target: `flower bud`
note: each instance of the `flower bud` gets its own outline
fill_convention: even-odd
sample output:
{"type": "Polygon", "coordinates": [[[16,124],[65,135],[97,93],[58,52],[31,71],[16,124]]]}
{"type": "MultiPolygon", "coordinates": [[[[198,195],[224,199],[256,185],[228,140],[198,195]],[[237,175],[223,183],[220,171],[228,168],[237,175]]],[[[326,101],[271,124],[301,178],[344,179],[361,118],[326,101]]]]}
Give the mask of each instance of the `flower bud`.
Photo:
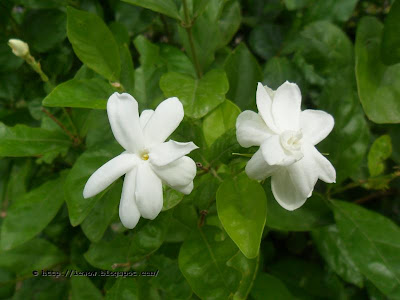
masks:
{"type": "Polygon", "coordinates": [[[29,48],[28,44],[18,39],[11,39],[8,41],[8,45],[12,48],[12,51],[16,56],[24,58],[22,57],[26,56],[29,52],[29,48]]]}

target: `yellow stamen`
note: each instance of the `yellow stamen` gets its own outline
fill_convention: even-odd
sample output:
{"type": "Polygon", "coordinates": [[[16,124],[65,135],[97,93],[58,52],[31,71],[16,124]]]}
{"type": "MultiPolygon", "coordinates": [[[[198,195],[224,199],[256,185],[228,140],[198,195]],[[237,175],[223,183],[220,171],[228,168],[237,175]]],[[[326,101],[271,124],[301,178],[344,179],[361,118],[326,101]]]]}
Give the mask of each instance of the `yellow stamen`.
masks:
{"type": "Polygon", "coordinates": [[[141,157],[143,161],[144,159],[145,161],[149,159],[149,155],[147,153],[144,153],[144,155],[143,153],[141,157]]]}

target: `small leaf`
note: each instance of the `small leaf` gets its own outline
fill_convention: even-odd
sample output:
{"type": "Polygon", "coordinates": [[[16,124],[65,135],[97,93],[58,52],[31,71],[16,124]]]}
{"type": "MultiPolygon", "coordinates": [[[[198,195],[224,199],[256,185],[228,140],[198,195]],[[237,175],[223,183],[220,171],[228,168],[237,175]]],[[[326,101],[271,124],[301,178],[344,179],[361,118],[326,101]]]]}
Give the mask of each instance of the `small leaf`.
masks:
{"type": "Polygon", "coordinates": [[[173,0],[161,0],[163,1],[155,0],[123,0],[124,2],[143,7],[159,13],[164,14],[177,20],[180,20],[180,17],[177,6],[173,0]]]}
{"type": "Polygon", "coordinates": [[[339,230],[340,236],[349,254],[360,271],[365,276],[380,290],[390,298],[399,299],[400,291],[400,270],[398,267],[400,263],[400,228],[389,219],[375,212],[370,211],[357,205],[351,203],[340,201],[332,201],[336,222],[339,230]]]}
{"type": "Polygon", "coordinates": [[[94,14],[68,7],[67,10],[67,32],[68,38],[72,45],[74,51],[80,60],[90,68],[111,81],[118,81],[119,79],[121,67],[120,56],[118,46],[111,32],[100,17],[94,14]]]}
{"type": "Polygon", "coordinates": [[[384,161],[390,157],[392,152],[392,148],[391,139],[389,135],[383,135],[375,140],[370,149],[368,156],[368,166],[371,177],[377,176],[383,173],[385,168],[384,161]]]}
{"type": "Polygon", "coordinates": [[[173,72],[170,72],[162,76],[160,82],[160,86],[166,98],[167,97],[178,97],[183,104],[186,115],[193,118],[198,119],[206,115],[225,100],[225,95],[229,87],[227,78],[224,71],[215,69],[204,75],[201,79],[195,79],[189,76],[173,72]]]}
{"type": "Polygon", "coordinates": [[[225,180],[218,189],[216,198],[218,215],[224,228],[232,239],[247,258],[255,258],[258,254],[262,235],[266,219],[267,209],[267,200],[264,191],[259,183],[248,178],[247,174],[243,173],[236,178],[225,180]]]}
{"type": "Polygon", "coordinates": [[[110,84],[103,80],[98,78],[94,78],[92,79],[72,79],[59,85],[51,91],[43,101],[43,106],[56,107],[76,107],[83,108],[106,109],[107,100],[114,91],[110,84]]]}

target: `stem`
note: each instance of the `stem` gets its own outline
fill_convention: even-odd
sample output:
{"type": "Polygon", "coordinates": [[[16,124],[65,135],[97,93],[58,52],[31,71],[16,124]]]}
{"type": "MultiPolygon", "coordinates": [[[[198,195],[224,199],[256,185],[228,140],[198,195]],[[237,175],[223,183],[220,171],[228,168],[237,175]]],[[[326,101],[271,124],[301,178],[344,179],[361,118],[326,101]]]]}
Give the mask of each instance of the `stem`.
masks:
{"type": "Polygon", "coordinates": [[[68,121],[70,124],[73,130],[75,135],[78,136],[78,134],[79,136],[78,131],[71,118],[67,110],[63,107],[62,108],[62,109],[64,113],[67,117],[68,121]]]}
{"type": "Polygon", "coordinates": [[[196,71],[198,78],[202,78],[202,73],[196,52],[193,39],[192,31],[191,29],[193,25],[193,23],[190,19],[188,10],[187,1],[188,0],[183,0],[183,4],[185,17],[185,23],[182,24],[186,31],[188,36],[189,42],[191,49],[192,55],[195,65],[196,71]]]}
{"type": "Polygon", "coordinates": [[[80,140],[80,139],[74,136],[53,114],[51,114],[47,109],[43,108],[42,107],[42,111],[49,117],[65,132],[72,140],[75,144],[79,144],[80,140]]]}
{"type": "Polygon", "coordinates": [[[35,60],[35,58],[28,53],[28,55],[24,57],[26,61],[33,69],[33,70],[39,74],[42,80],[42,81],[47,82],[49,81],[49,79],[47,75],[45,74],[41,68],[41,67],[40,63],[35,60]]]}

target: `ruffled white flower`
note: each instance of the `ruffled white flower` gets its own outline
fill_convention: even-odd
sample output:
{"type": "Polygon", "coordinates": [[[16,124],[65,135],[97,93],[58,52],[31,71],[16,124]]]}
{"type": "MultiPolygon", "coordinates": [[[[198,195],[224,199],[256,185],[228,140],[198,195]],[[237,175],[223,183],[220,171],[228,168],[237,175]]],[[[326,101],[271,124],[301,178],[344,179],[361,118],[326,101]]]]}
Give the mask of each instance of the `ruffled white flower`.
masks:
{"type": "Polygon", "coordinates": [[[288,210],[294,210],[302,206],[311,195],[318,178],[327,183],[336,182],[336,173],[334,167],[314,146],[324,139],[332,131],[334,124],[334,118],[327,113],[319,110],[307,110],[301,111],[301,92],[296,84],[285,82],[275,91],[259,83],[256,95],[256,101],[259,112],[258,114],[252,111],[244,111],[238,116],[236,124],[238,142],[242,147],[260,146],[259,150],[255,153],[246,166],[246,172],[251,179],[262,180],[272,175],[272,191],[275,198],[282,207],[288,210]]]}
{"type": "Polygon", "coordinates": [[[163,197],[162,182],[185,194],[189,194],[193,188],[193,180],[196,174],[196,165],[194,161],[185,155],[198,148],[193,142],[181,143],[171,140],[164,142],[178,126],[184,117],[183,107],[178,98],[170,98],[162,102],[155,110],[144,110],[139,117],[138,110],[138,103],[131,95],[114,93],[109,99],[107,105],[107,112],[113,134],[117,141],[126,151],[109,161],[97,170],[88,180],[83,192],[85,198],[94,196],[102,191],[121,176],[125,174],[119,210],[119,214],[122,224],[128,228],[134,228],[139,220],[140,216],[149,219],[154,219],[160,212],[163,206],[163,197]]]}
{"type": "Polygon", "coordinates": [[[13,53],[17,56],[22,58],[26,56],[29,52],[29,48],[28,44],[18,39],[10,39],[8,42],[8,44],[11,48],[13,53]]]}

